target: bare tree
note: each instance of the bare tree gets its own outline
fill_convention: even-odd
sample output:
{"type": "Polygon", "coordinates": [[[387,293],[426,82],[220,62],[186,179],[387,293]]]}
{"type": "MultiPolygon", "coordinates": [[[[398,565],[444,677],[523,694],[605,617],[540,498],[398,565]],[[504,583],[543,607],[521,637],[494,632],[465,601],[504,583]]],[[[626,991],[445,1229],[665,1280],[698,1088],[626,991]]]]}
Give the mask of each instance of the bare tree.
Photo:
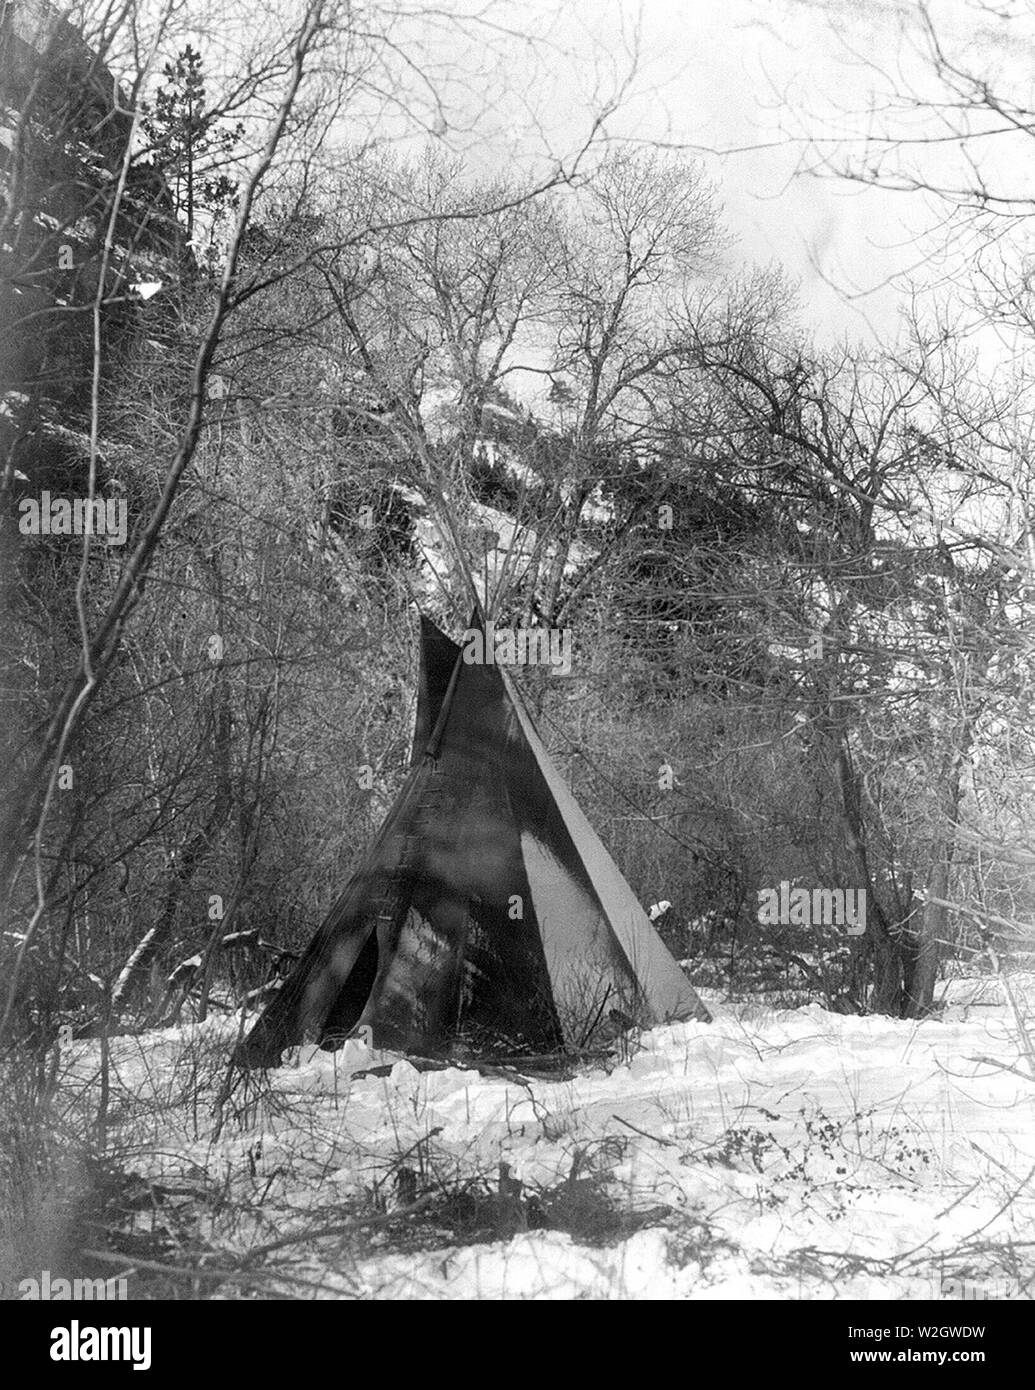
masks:
{"type": "MultiPolygon", "coordinates": [[[[248,402],[249,390],[236,390],[256,361],[256,336],[266,349],[297,331],[290,323],[271,328],[256,309],[283,284],[314,274],[325,298],[315,318],[334,306],[327,287],[341,283],[340,258],[359,255],[379,235],[489,214],[489,205],[417,207],[411,198],[324,229],[326,235],[299,235],[311,195],[346,180],[360,153],[422,131],[441,139],[455,122],[473,130],[480,114],[451,60],[450,42],[466,45],[493,69],[500,91],[510,79],[502,55],[519,36],[484,13],[427,13],[420,4],[360,16],[331,0],[313,0],[278,14],[206,16],[209,115],[240,126],[235,224],[216,246],[212,267],[180,295],[165,295],[171,311],[155,337],[136,341],[137,371],[148,351],[157,355],[146,389],[156,408],[145,450],[160,462],[121,472],[135,510],[128,546],[117,558],[84,534],[74,584],[63,590],[75,641],[54,642],[54,665],[46,680],[24,682],[3,821],[0,879],[7,908],[25,916],[0,1012],[0,1033],[9,1036],[23,973],[52,900],[48,835],[61,769],[74,761],[101,690],[125,661],[133,622],[168,527],[204,444],[225,436],[228,388],[234,409],[248,402]],[[31,907],[25,907],[25,870],[33,878],[31,907]]],[[[91,139],[103,137],[111,175],[93,202],[90,272],[71,298],[51,287],[48,299],[19,314],[17,328],[25,339],[36,313],[49,316],[59,343],[63,318],[86,323],[80,490],[90,507],[110,480],[106,460],[121,448],[117,433],[131,413],[118,395],[110,323],[119,307],[138,305],[137,283],[158,269],[153,248],[138,230],[142,216],[175,231],[175,212],[138,130],[141,103],[163,58],[181,46],[187,17],[168,7],[145,21],[128,3],[79,16],[80,28],[45,16],[44,37],[19,48],[23,83],[5,199],[9,294],[64,248],[60,236],[81,217],[81,205],[52,214],[56,193],[31,186],[31,143],[39,138],[89,160],[91,139]],[[97,76],[87,87],[89,120],[61,105],[62,75],[70,63],[97,76]]],[[[180,839],[170,877],[168,918],[227,817],[227,689],[215,672],[216,780],[209,810],[180,839]]],[[[571,178],[599,135],[624,82],[619,81],[565,152],[538,148],[539,170],[528,186],[499,192],[497,214],[571,178]]],[[[17,437],[3,461],[6,496],[19,495],[27,478],[17,437]]],[[[176,282],[179,270],[167,257],[156,279],[176,282]]],[[[237,422],[254,426],[261,413],[247,408],[237,422]]],[[[128,438],[137,446],[145,433],[131,420],[128,438]]],[[[76,168],[61,174],[74,189],[76,168]]],[[[334,407],[326,392],[315,408],[334,407]]]]}

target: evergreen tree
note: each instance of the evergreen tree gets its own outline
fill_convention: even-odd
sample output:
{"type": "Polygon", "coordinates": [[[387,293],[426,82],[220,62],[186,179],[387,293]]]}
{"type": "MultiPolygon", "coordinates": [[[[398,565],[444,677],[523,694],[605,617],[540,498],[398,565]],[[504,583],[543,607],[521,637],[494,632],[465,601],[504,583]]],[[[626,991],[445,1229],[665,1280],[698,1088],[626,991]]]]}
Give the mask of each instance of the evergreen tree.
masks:
{"type": "Polygon", "coordinates": [[[165,84],[157,92],[154,103],[144,104],[141,123],[152,159],[161,170],[174,197],[177,215],[183,220],[188,241],[194,238],[197,213],[207,213],[215,220],[222,213],[237,207],[237,183],[222,169],[233,157],[234,147],[243,134],[243,124],[226,125],[223,112],[208,105],[201,54],[189,44],[163,69],[165,84]]]}

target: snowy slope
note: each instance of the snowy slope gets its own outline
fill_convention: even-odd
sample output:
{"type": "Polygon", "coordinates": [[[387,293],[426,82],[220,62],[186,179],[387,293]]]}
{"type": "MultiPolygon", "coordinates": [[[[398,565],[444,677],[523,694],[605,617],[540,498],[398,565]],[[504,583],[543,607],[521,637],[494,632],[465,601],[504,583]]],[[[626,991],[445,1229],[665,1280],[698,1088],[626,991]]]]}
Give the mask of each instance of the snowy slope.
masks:
{"type": "MultiPolygon", "coordinates": [[[[213,1091],[233,1033],[225,1021],[116,1041],[115,1060],[125,1140],[135,1144],[134,1170],[155,1177],[202,1177],[237,1195],[233,1222],[211,1215],[204,1233],[213,1246],[240,1251],[347,1216],[379,1192],[388,1208],[429,1191],[497,1190],[501,1165],[522,1186],[503,1238],[463,1243],[425,1223],[421,1248],[399,1248],[398,1231],[371,1222],[361,1242],[301,1238],[276,1265],[322,1296],[417,1298],[488,1297],[841,1298],[953,1296],[952,1278],[999,1296],[1031,1297],[1022,1287],[1035,1268],[1035,1083],[1025,1079],[1012,1019],[995,982],[955,982],[943,1019],[915,1023],[829,1014],[816,1006],[781,1012],[709,999],[715,1022],[664,1027],[644,1036],[626,1058],[558,1081],[519,1081],[458,1068],[427,1072],[399,1059],[386,1075],[355,1076],[350,1069],[379,1058],[303,1050],[271,1076],[252,1113],[226,1120],[217,1138],[213,1121],[187,1102],[183,1081],[209,1059],[213,1091]],[[601,1195],[628,1220],[617,1234],[577,1238],[565,1229],[522,1229],[541,1204],[601,1195]],[[401,1167],[415,1174],[408,1196],[395,1197],[401,1167]]],[[[88,1079],[95,1055],[82,1044],[76,1070],[88,1079]]],[[[1035,976],[1016,980],[1021,996],[1035,1001],[1035,976]]]]}

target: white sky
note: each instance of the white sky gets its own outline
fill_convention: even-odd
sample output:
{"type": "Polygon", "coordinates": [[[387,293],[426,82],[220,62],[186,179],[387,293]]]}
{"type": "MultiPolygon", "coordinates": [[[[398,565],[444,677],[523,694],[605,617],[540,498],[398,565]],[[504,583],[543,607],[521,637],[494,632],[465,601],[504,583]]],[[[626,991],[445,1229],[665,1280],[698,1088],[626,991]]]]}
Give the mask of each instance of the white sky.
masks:
{"type": "MultiPolygon", "coordinates": [[[[801,284],[802,324],[823,341],[843,335],[888,343],[900,332],[909,289],[918,292],[921,307],[952,299],[969,272],[973,248],[961,243],[940,257],[934,242],[918,243],[918,233],[936,223],[937,212],[916,195],[886,192],[801,173],[805,136],[830,140],[891,89],[932,90],[920,51],[916,0],[446,0],[441,9],[422,0],[369,0],[376,31],[389,22],[398,69],[381,87],[374,71],[362,111],[352,107],[343,125],[345,139],[413,137],[415,119],[429,132],[439,126],[432,90],[444,99],[446,143],[476,168],[526,171],[546,154],[571,153],[586,137],[592,112],[621,84],[637,51],[636,73],[619,112],[607,121],[611,136],[720,152],[701,155],[724,204],[726,224],[736,238],[733,263],[778,264],[801,284]],[[378,90],[404,92],[405,117],[378,90]],[[466,39],[452,18],[457,11],[467,14],[466,39]]],[[[1013,93],[1035,95],[1035,0],[927,0],[951,54],[1005,80],[1013,93]]],[[[198,28],[206,53],[231,43],[227,15],[243,22],[242,0],[188,0],[183,19],[198,28]]],[[[1019,146],[999,140],[982,145],[982,166],[1035,188],[1032,140],[1023,136],[1019,146]]],[[[919,157],[937,178],[958,165],[957,150],[944,145],[919,157]]],[[[302,0],[272,0],[267,20],[287,24],[302,0]]],[[[916,129],[935,133],[934,123],[924,115],[916,129]]],[[[249,34],[259,18],[248,3],[249,34]]]]}
{"type": "MultiPolygon", "coordinates": [[[[936,258],[934,242],[918,243],[918,234],[936,224],[938,213],[918,195],[881,191],[801,172],[804,133],[825,140],[850,128],[863,131],[872,92],[882,96],[893,87],[931,91],[912,0],[600,0],[567,0],[560,10],[549,0],[505,0],[497,11],[541,38],[542,48],[511,51],[508,70],[471,87],[486,96],[471,149],[495,164],[542,149],[571,149],[582,136],[594,95],[614,88],[635,40],[640,56],[632,93],[607,128],[614,135],[726,152],[702,155],[724,203],[727,224],[738,240],[734,256],[753,263],[777,262],[802,284],[803,321],[818,337],[895,337],[909,286],[922,292],[934,283],[943,304],[966,274],[970,248],[961,245],[936,258]],[[497,81],[515,88],[503,94],[497,81]]],[[[1000,0],[999,10],[1027,12],[1027,27],[982,19],[976,0],[933,0],[932,11],[951,52],[981,69],[1007,76],[1012,91],[1032,90],[1032,6],[1020,0],[1000,0]]],[[[986,143],[981,159],[1009,177],[1009,161],[1031,163],[1030,141],[1021,150],[998,141],[986,143]]],[[[934,176],[955,169],[956,150],[942,148],[918,156],[934,176]]],[[[936,126],[926,115],[917,129],[934,133],[936,126]]]]}
{"type": "MultiPolygon", "coordinates": [[[[885,332],[895,327],[897,294],[885,291],[852,302],[823,278],[851,293],[881,285],[889,274],[914,260],[913,236],[922,210],[898,196],[801,173],[802,147],[790,134],[808,120],[815,133],[826,133],[831,86],[859,106],[865,98],[865,79],[844,66],[839,40],[821,9],[782,0],[701,0],[692,4],[647,0],[644,10],[644,48],[658,52],[659,96],[667,109],[673,138],[732,152],[705,160],[721,190],[728,224],[738,239],[741,255],[754,262],[776,261],[801,281],[806,320],[818,332],[864,334],[868,321],[885,332]],[[682,79],[663,74],[682,63],[682,79]]],[[[874,4],[873,40],[893,29],[874,4]]],[[[640,121],[647,134],[646,112],[640,121]]]]}

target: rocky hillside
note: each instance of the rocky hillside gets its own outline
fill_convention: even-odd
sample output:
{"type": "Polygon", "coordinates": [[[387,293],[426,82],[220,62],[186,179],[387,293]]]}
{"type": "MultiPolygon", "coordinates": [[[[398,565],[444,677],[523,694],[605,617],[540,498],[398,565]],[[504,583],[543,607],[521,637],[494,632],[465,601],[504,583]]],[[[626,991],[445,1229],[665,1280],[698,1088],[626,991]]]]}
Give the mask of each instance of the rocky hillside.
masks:
{"type": "Polygon", "coordinates": [[[3,195],[0,244],[0,453],[7,504],[44,488],[66,492],[81,491],[93,364],[94,306],[100,304],[103,385],[113,378],[122,354],[137,332],[155,333],[168,313],[184,254],[165,183],[154,168],[128,160],[132,123],[131,101],[95,48],[44,0],[8,0],[0,13],[0,191],[3,195]],[[104,253],[109,225],[113,226],[112,246],[104,253]]]}

